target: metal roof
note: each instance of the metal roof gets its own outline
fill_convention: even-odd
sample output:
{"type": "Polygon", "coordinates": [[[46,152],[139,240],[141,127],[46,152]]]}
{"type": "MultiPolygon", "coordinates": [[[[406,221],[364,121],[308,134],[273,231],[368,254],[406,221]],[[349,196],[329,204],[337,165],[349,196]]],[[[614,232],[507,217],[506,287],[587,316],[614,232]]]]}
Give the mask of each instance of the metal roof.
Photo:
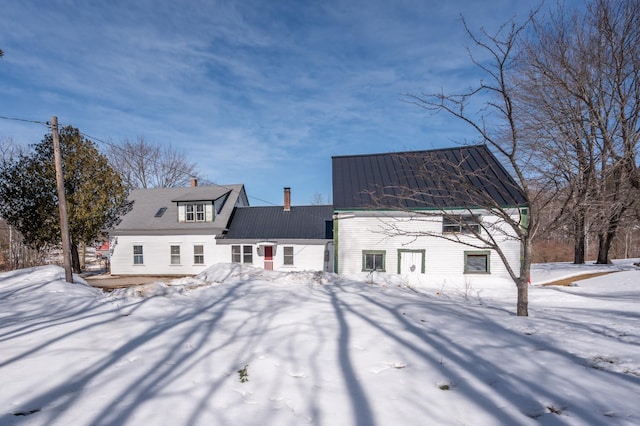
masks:
{"type": "Polygon", "coordinates": [[[292,206],[290,211],[285,211],[282,206],[271,206],[239,207],[235,209],[228,231],[224,237],[228,239],[261,239],[265,240],[284,239],[332,239],[331,235],[327,235],[326,222],[332,220],[333,210],[332,205],[312,205],[310,206],[292,206]]]}
{"type": "Polygon", "coordinates": [[[246,195],[242,184],[227,185],[142,189],[133,190],[129,195],[128,200],[133,202],[131,211],[127,213],[113,230],[108,232],[112,235],[127,235],[196,233],[213,234],[219,233],[228,226],[229,219],[239,198],[246,203],[246,195]],[[227,198],[212,222],[178,222],[177,202],[194,201],[209,201],[213,202],[226,196],[227,198]],[[168,208],[163,214],[158,214],[161,208],[168,208]]]}
{"type": "Polygon", "coordinates": [[[423,208],[453,208],[476,207],[482,204],[474,193],[479,190],[499,206],[526,206],[526,200],[521,190],[512,177],[484,144],[452,148],[422,151],[332,157],[333,171],[333,203],[336,210],[344,209],[423,208]]]}
{"type": "Polygon", "coordinates": [[[174,202],[192,202],[216,200],[233,189],[232,187],[236,187],[239,185],[223,185],[221,186],[207,186],[187,187],[179,188],[181,189],[172,200],[174,202]]]}

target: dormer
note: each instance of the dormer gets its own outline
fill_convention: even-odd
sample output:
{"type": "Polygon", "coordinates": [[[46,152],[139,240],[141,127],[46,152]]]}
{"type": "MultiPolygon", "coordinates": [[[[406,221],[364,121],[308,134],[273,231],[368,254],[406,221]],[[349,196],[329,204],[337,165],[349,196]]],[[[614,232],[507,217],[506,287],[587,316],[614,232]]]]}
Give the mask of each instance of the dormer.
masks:
{"type": "Polygon", "coordinates": [[[207,222],[213,222],[215,218],[214,205],[214,201],[177,201],[178,213],[178,222],[194,223],[207,222]]]}
{"type": "Polygon", "coordinates": [[[129,195],[129,199],[132,203],[132,208],[110,234],[114,235],[177,235],[184,233],[206,232],[216,234],[220,233],[227,228],[234,206],[248,204],[243,184],[233,184],[231,185],[218,185],[164,188],[140,189],[133,190],[129,195]]]}

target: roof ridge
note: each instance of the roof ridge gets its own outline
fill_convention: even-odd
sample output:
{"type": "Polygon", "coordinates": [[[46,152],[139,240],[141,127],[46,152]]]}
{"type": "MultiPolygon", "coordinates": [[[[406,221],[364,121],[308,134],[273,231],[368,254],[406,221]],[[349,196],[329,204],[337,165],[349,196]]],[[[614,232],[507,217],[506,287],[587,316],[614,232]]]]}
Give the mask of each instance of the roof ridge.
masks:
{"type": "Polygon", "coordinates": [[[470,148],[474,148],[487,147],[487,144],[474,144],[472,145],[463,145],[455,147],[449,147],[429,149],[424,150],[402,151],[395,151],[383,153],[363,154],[356,154],[344,155],[332,156],[332,159],[339,158],[371,157],[376,156],[401,155],[438,152],[443,151],[451,151],[470,148]]]}
{"type": "MultiPolygon", "coordinates": [[[[266,206],[239,206],[235,208],[241,209],[252,208],[252,209],[263,208],[269,208],[273,209],[277,208],[281,209],[285,206],[281,205],[270,205],[266,206]]],[[[292,205],[291,208],[310,207],[319,207],[317,208],[324,207],[333,207],[333,204],[317,204],[319,205],[312,204],[310,204],[305,205],[292,205]]]]}
{"type": "Polygon", "coordinates": [[[135,188],[131,191],[158,191],[162,190],[166,191],[171,190],[194,190],[203,189],[218,188],[231,189],[230,187],[244,186],[242,184],[213,184],[209,185],[190,186],[170,187],[164,187],[142,188],[135,188]]]}

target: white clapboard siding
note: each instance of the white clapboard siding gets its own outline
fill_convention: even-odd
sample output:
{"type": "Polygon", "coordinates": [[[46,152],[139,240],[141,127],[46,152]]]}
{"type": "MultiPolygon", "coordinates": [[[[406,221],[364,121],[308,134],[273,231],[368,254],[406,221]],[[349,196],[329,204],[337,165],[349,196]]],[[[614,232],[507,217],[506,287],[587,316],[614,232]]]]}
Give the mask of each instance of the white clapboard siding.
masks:
{"type": "MultiPolygon", "coordinates": [[[[477,274],[464,274],[464,258],[465,252],[481,250],[433,236],[397,235],[397,229],[405,230],[408,234],[431,233],[442,233],[442,217],[429,217],[415,218],[407,217],[375,216],[370,213],[361,214],[353,213],[345,213],[337,218],[337,251],[338,273],[366,277],[370,272],[362,271],[364,250],[385,251],[385,274],[398,274],[399,250],[425,250],[425,276],[463,280],[477,274]]],[[[520,242],[508,236],[508,228],[503,225],[499,226],[496,218],[483,215],[483,221],[494,224],[502,230],[495,233],[496,239],[502,241],[501,245],[509,260],[510,265],[517,271],[520,260],[520,242]]],[[[490,277],[509,278],[508,272],[497,253],[490,252],[490,277]]],[[[474,241],[473,237],[468,237],[468,241],[474,241]]]]}
{"type": "MultiPolygon", "coordinates": [[[[283,271],[300,271],[307,270],[322,271],[324,263],[324,254],[325,246],[320,244],[283,244],[278,246],[274,258],[274,270],[283,271]],[[284,247],[293,247],[294,259],[294,265],[284,265],[284,247]]],[[[263,261],[263,257],[258,258],[263,261]]]]}
{"type": "MultiPolygon", "coordinates": [[[[322,271],[325,264],[324,259],[326,246],[326,242],[319,240],[318,244],[300,243],[293,242],[277,243],[275,247],[275,252],[273,256],[273,270],[280,271],[322,271]],[[293,265],[284,265],[284,247],[293,247],[293,265]]],[[[265,268],[265,260],[263,255],[258,248],[259,244],[238,242],[229,244],[219,244],[215,249],[215,259],[219,262],[232,262],[232,246],[238,245],[242,247],[247,246],[252,246],[252,266],[259,268],[265,268]]],[[[244,262],[244,256],[241,255],[241,262],[244,262]]]]}
{"type": "Polygon", "coordinates": [[[118,236],[116,240],[112,240],[111,268],[111,275],[195,275],[203,271],[207,266],[217,262],[214,258],[215,248],[215,238],[210,235],[182,235],[178,236],[118,236]],[[142,245],[144,264],[140,265],[134,265],[133,245],[142,245]],[[194,264],[194,248],[195,244],[204,246],[204,264],[194,264]],[[173,245],[180,246],[180,265],[171,265],[171,252],[169,248],[173,245]]]}

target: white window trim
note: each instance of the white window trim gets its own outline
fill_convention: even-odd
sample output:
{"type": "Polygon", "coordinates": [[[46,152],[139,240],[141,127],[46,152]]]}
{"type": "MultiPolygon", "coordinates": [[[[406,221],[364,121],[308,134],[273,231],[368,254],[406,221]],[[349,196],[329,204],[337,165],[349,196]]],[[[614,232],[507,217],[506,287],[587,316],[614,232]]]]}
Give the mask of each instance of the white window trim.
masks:
{"type": "Polygon", "coordinates": [[[184,205],[185,213],[185,222],[192,223],[206,222],[206,203],[189,203],[184,205]]]}
{"type": "Polygon", "coordinates": [[[133,261],[133,265],[136,266],[144,266],[144,245],[141,243],[133,243],[132,245],[133,261]],[[140,247],[141,251],[140,253],[136,254],[136,247],[140,247]],[[141,262],[136,262],[136,258],[139,256],[141,260],[141,262]]]}
{"type": "Polygon", "coordinates": [[[232,263],[247,264],[253,264],[254,254],[254,250],[253,245],[247,244],[235,244],[231,246],[231,259],[232,263]],[[239,261],[234,261],[234,253],[233,251],[234,247],[239,247],[239,261]],[[245,258],[246,254],[251,256],[251,262],[245,262],[245,258]],[[246,247],[250,248],[250,253],[245,252],[246,247]]]}
{"type": "Polygon", "coordinates": [[[181,264],[181,246],[178,244],[170,244],[170,265],[173,266],[180,266],[181,264]],[[177,255],[172,252],[173,247],[177,247],[178,249],[177,255]],[[173,262],[174,258],[174,256],[178,256],[177,257],[178,262],[176,263],[173,262]]]}
{"type": "Polygon", "coordinates": [[[205,245],[202,243],[198,244],[194,242],[193,249],[193,262],[194,266],[201,266],[205,264],[205,245]],[[202,251],[200,254],[196,253],[196,247],[200,247],[202,251]],[[198,258],[201,257],[202,261],[203,262],[196,262],[197,258],[198,258]]]}
{"type": "Polygon", "coordinates": [[[245,264],[253,264],[254,251],[252,245],[243,245],[242,248],[242,263],[245,264]],[[249,255],[251,259],[251,263],[246,261],[246,256],[249,255]],[[250,248],[250,252],[247,253],[246,248],[250,248]]]}
{"type": "Polygon", "coordinates": [[[292,246],[283,246],[283,266],[292,267],[296,266],[295,265],[295,256],[294,247],[292,246]],[[287,263],[287,258],[291,258],[291,263],[287,263]],[[286,252],[291,249],[291,253],[288,255],[286,252]]]}

